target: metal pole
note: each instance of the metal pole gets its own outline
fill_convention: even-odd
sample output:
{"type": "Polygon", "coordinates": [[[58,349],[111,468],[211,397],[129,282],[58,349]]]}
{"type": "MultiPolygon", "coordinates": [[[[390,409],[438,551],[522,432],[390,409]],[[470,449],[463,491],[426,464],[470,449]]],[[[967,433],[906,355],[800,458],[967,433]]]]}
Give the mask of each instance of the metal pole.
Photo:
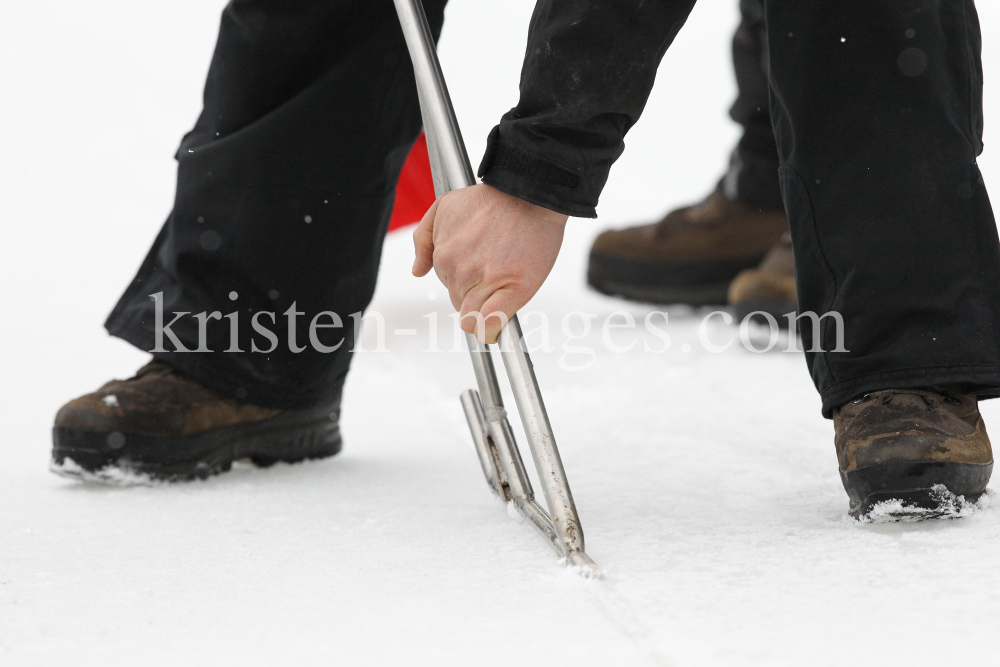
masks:
{"type": "Polygon", "coordinates": [[[421,2],[417,0],[394,0],[413,66],[435,189],[436,197],[448,192],[476,184],[476,178],[471,166],[437,56],[433,40],[421,2]]]}
{"type": "MultiPolygon", "coordinates": [[[[569,486],[529,357],[523,345],[523,337],[515,314],[500,333],[500,347],[548,507],[548,514],[536,501],[507,417],[489,348],[471,335],[466,335],[480,392],[466,391],[461,398],[484,473],[490,486],[499,497],[510,502],[568,563],[584,567],[591,573],[600,574],[595,564],[584,551],[583,533],[569,486]]],[[[436,53],[432,36],[420,0],[394,0],[413,65],[436,194],[441,195],[476,183],[436,53]]]]}
{"type": "Polygon", "coordinates": [[[522,331],[515,316],[501,332],[499,340],[501,353],[539,478],[544,496],[558,533],[565,539],[569,551],[584,550],[584,537],[566,475],[529,356],[524,348],[522,331]]]}

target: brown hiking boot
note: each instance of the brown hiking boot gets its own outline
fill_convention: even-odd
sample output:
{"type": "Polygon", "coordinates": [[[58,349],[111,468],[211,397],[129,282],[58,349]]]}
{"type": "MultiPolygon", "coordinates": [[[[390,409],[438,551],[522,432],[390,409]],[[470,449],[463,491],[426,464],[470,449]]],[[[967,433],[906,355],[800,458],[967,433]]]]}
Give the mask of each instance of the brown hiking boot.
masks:
{"type": "Polygon", "coordinates": [[[726,198],[720,187],[700,204],[675,210],[658,223],[603,232],[595,241],[591,249],[588,271],[588,283],[600,292],[653,303],[680,303],[692,305],[725,304],[730,281],[741,271],[758,265],[766,253],[789,227],[783,211],[763,210],[741,201],[726,198]]]}
{"type": "Polygon", "coordinates": [[[928,390],[904,389],[871,392],[834,410],[837,452],[842,482],[850,498],[850,514],[855,517],[867,517],[880,503],[884,514],[918,518],[940,516],[961,496],[965,502],[974,502],[983,493],[990,478],[993,465],[991,445],[975,398],[947,388],[934,387],[928,390]]]}
{"type": "Polygon", "coordinates": [[[60,475],[111,482],[140,481],[144,478],[163,480],[201,479],[230,469],[233,460],[248,459],[261,466],[331,456],[340,451],[339,415],[340,395],[325,405],[299,410],[278,410],[253,405],[225,397],[195,381],[160,360],[153,360],[129,379],[109,381],[97,391],[71,401],[58,410],[53,431],[52,471],[60,475]]]}
{"type": "MultiPolygon", "coordinates": [[[[794,261],[790,234],[786,231],[778,241],[768,252],[758,267],[741,271],[729,286],[728,301],[733,308],[738,322],[752,313],[761,312],[772,315],[783,329],[788,326],[787,314],[797,312],[797,297],[794,261]]],[[[753,319],[764,323],[766,318],[756,314],[753,319]]]]}

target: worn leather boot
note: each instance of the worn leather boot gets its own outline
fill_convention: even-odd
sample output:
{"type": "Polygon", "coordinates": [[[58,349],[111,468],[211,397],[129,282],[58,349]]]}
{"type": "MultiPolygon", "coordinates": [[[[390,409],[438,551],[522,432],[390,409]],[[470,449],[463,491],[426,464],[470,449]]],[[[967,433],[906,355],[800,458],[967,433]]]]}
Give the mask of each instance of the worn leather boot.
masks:
{"type": "Polygon", "coordinates": [[[598,291],[635,300],[662,304],[676,303],[696,305],[726,304],[729,284],[740,271],[757,266],[768,251],[789,227],[784,211],[763,210],[741,201],[726,198],[720,188],[699,204],[675,210],[658,223],[603,232],[594,242],[589,258],[588,283],[598,291]]]}
{"type": "Polygon", "coordinates": [[[261,407],[225,397],[191,379],[162,361],[153,360],[129,379],[109,381],[97,391],[71,401],[58,411],[53,431],[52,471],[60,475],[110,482],[140,481],[146,479],[178,481],[204,478],[228,470],[235,460],[248,459],[260,466],[332,456],[342,448],[339,428],[340,390],[334,400],[312,408],[297,410],[280,410],[261,407]]]}
{"type": "Polygon", "coordinates": [[[984,491],[991,475],[993,464],[991,445],[975,398],[948,388],[934,387],[929,389],[892,389],[868,393],[834,410],[833,416],[836,433],[836,446],[842,482],[850,498],[850,514],[855,517],[867,517],[879,503],[889,503],[903,517],[930,517],[944,514],[944,505],[953,501],[949,493],[974,503],[984,491]]]}
{"type": "MultiPolygon", "coordinates": [[[[739,323],[751,313],[760,312],[772,315],[780,327],[787,328],[788,324],[787,314],[791,313],[795,315],[797,308],[797,294],[795,280],[795,268],[790,234],[786,232],[768,252],[758,267],[741,271],[729,286],[728,300],[739,323]]],[[[766,316],[754,315],[753,320],[766,324],[766,316]]]]}

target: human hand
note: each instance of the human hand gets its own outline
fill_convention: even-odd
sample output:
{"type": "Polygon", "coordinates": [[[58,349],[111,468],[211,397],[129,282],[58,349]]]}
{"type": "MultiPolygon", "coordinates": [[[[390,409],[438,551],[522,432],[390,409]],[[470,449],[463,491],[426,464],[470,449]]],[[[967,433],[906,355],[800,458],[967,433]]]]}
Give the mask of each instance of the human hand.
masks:
{"type": "Polygon", "coordinates": [[[425,276],[432,267],[448,291],[453,305],[461,314],[461,328],[485,343],[495,343],[501,327],[534,296],[552,269],[562,242],[567,216],[511,196],[484,183],[446,193],[434,202],[414,232],[415,260],[412,271],[415,276],[425,276]]]}

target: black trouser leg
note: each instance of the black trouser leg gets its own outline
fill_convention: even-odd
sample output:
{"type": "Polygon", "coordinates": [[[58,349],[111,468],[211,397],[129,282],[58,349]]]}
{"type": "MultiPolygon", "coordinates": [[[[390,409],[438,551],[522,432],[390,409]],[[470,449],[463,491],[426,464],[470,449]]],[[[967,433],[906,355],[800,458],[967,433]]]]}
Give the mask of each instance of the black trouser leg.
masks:
{"type": "MultiPolygon", "coordinates": [[[[175,352],[169,339],[158,356],[218,391],[262,405],[284,408],[304,407],[322,401],[348,369],[354,337],[350,314],[364,310],[372,296],[397,176],[421,125],[412,70],[391,0],[233,0],[224,12],[218,42],[206,84],[203,114],[178,150],[178,183],[174,208],[137,275],[106,322],[107,330],[146,351],[155,349],[155,309],[150,295],[162,292],[165,325],[179,312],[188,312],[170,328],[187,350],[199,347],[199,313],[238,314],[240,352],[229,352],[231,319],[205,319],[207,352],[175,352]],[[344,328],[316,328],[316,337],[324,347],[343,343],[335,352],[321,353],[310,343],[309,323],[320,311],[332,311],[341,318],[344,328]],[[252,329],[251,316],[262,311],[274,313],[276,322],[264,314],[257,322],[278,336],[278,344],[269,352],[252,352],[251,344],[268,351],[272,343],[252,329]],[[289,342],[286,311],[296,305],[297,340],[289,342]]],[[[442,24],[444,0],[424,2],[436,35],[442,24]]],[[[335,322],[326,315],[319,324],[335,322]]]]}
{"type": "Polygon", "coordinates": [[[982,83],[978,18],[972,0],[767,0],[767,23],[771,57],[772,113],[781,162],[781,183],[793,237],[800,311],[839,311],[845,324],[845,352],[834,352],[836,321],[828,316],[816,331],[803,319],[803,342],[807,348],[819,337],[826,352],[806,354],[826,415],[836,406],[864,392],[883,388],[962,384],[983,397],[1000,394],[1000,245],[991,205],[975,159],[982,148],[982,83]]]}
{"type": "Polygon", "coordinates": [[[769,57],[766,32],[763,0],[740,0],[741,22],[733,38],[733,60],[739,96],[730,110],[730,116],[743,127],[744,133],[732,154],[730,166],[722,182],[725,193],[731,199],[737,198],[765,209],[779,210],[783,208],[778,173],[779,163],[769,110],[768,64],[769,57]]]}

